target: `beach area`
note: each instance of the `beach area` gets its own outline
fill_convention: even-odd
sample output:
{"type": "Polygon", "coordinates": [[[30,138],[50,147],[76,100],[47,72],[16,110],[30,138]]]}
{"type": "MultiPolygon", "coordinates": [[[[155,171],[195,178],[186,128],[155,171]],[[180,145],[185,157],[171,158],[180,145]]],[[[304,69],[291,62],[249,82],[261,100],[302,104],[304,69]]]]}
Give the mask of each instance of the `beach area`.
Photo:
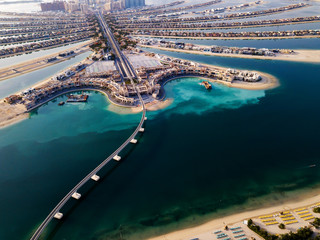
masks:
{"type": "Polygon", "coordinates": [[[29,117],[29,113],[26,113],[26,107],[22,104],[9,105],[1,100],[0,103],[0,128],[6,127],[12,125],[21,121],[28,118],[29,117]]]}
{"type": "MultiPolygon", "coordinates": [[[[208,78],[204,77],[198,77],[198,78],[207,80],[210,82],[215,82],[223,84],[229,87],[236,88],[251,90],[265,90],[274,88],[279,86],[279,81],[273,76],[269,74],[255,71],[260,75],[262,79],[257,82],[251,82],[237,81],[229,82],[221,80],[208,78]]],[[[28,114],[25,107],[21,107],[24,106],[20,104],[10,105],[4,102],[4,99],[1,99],[0,112],[3,112],[2,116],[0,119],[0,126],[2,127],[9,126],[22,120],[28,118],[28,114]]],[[[151,102],[146,104],[147,111],[156,111],[168,107],[173,101],[173,99],[155,100],[151,102]]],[[[51,76],[43,81],[37,83],[27,88],[38,88],[46,84],[51,81],[51,76]]],[[[130,109],[130,113],[137,113],[142,111],[141,107],[132,107],[128,106],[118,105],[120,107],[130,109]]],[[[223,71],[227,68],[219,67],[207,64],[201,64],[201,65],[217,69],[223,71]]],[[[104,93],[111,103],[117,105],[117,104],[110,100],[108,94],[104,93]]],[[[118,109],[111,108],[110,110],[121,113],[118,109]]],[[[78,64],[83,64],[89,61],[85,59],[78,64]]],[[[24,91],[25,89],[14,93],[18,94],[24,91]]],[[[124,113],[128,113],[128,111],[124,111],[124,113]]],[[[176,77],[179,78],[184,78],[182,77],[176,77]]],[[[175,77],[171,80],[176,79],[175,77]]],[[[77,91],[77,89],[74,90],[77,91]]]]}
{"type": "MultiPolygon", "coordinates": [[[[27,111],[26,107],[22,104],[13,104],[11,105],[5,102],[4,103],[4,99],[0,99],[0,128],[7,127],[17,123],[29,117],[29,113],[27,111]]],[[[18,94],[30,88],[38,88],[46,84],[52,80],[52,75],[44,80],[23,89],[14,93],[14,95],[18,94]]],[[[71,48],[72,49],[77,49],[81,52],[77,53],[71,57],[73,57],[81,53],[83,53],[82,52],[82,48],[85,52],[90,50],[86,48],[88,43],[83,44],[83,45],[71,48]]],[[[59,61],[52,63],[42,64],[39,68],[44,68],[56,63],[65,61],[69,59],[70,58],[66,58],[59,61]]],[[[22,73],[22,72],[17,73],[18,75],[22,75],[28,72],[31,72],[39,69],[36,66],[34,69],[30,69],[27,71],[22,73]]],[[[88,59],[84,59],[84,60],[77,64],[81,64],[90,63],[88,59]]],[[[32,60],[30,64],[32,65],[34,61],[36,65],[38,62],[37,60],[32,60]]],[[[29,62],[24,62],[21,64],[18,64],[22,66],[22,67],[29,62]]],[[[64,52],[69,50],[71,49],[69,49],[62,51],[64,52]]],[[[43,57],[47,59],[48,56],[43,57]]],[[[39,61],[42,62],[44,61],[39,61]]],[[[11,68],[10,66],[9,69],[11,68]]],[[[5,79],[0,79],[3,80],[5,79]]]]}
{"type": "MultiPolygon", "coordinates": [[[[276,56],[259,56],[255,55],[235,54],[215,53],[202,51],[192,50],[188,50],[169,48],[162,47],[151,45],[140,45],[140,47],[148,48],[152,48],[167,51],[194,54],[212,56],[228,57],[237,58],[259,59],[266,60],[275,60],[290,61],[301,62],[316,63],[320,63],[320,50],[305,50],[301,49],[297,50],[294,50],[294,53],[290,54],[276,54],[276,56]]],[[[209,47],[207,46],[201,45],[197,45],[195,46],[204,47],[209,47]]]]}
{"type": "MultiPolygon", "coordinates": [[[[232,214],[220,213],[221,217],[216,217],[200,225],[171,232],[159,236],[148,238],[148,240],[186,240],[196,238],[203,240],[208,240],[212,239],[213,232],[219,230],[223,230],[225,226],[231,227],[236,226],[241,226],[252,237],[263,240],[263,238],[252,231],[244,223],[245,220],[253,219],[254,221],[258,221],[259,217],[272,215],[274,216],[279,215],[280,212],[293,211],[297,209],[312,209],[314,206],[319,205],[320,199],[319,195],[320,191],[319,189],[313,190],[315,189],[304,192],[300,192],[283,200],[279,200],[275,203],[273,199],[268,203],[268,196],[264,198],[265,206],[262,205],[261,208],[253,209],[245,209],[247,208],[239,205],[239,210],[235,210],[236,213],[232,214]]],[[[277,234],[281,234],[289,232],[289,230],[280,230],[277,225],[273,229],[277,234]]],[[[303,224],[299,223],[298,227],[303,227],[303,224]]],[[[314,213],[312,214],[317,216],[319,215],[314,213]]]]}

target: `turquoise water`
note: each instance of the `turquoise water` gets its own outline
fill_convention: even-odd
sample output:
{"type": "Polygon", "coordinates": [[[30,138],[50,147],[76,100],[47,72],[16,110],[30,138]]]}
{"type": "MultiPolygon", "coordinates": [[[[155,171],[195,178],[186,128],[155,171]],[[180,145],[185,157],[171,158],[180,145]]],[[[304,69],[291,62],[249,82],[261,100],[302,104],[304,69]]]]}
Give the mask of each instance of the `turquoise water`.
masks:
{"type": "MultiPolygon", "coordinates": [[[[266,61],[250,59],[237,59],[194,55],[154,50],[168,55],[220,66],[264,71],[279,78],[281,85],[275,89],[264,91],[253,91],[229,88],[219,84],[213,84],[213,89],[209,92],[199,85],[202,79],[186,78],[170,82],[165,87],[167,97],[174,100],[166,109],[147,113],[148,119],[145,126],[146,132],[138,138],[138,144],[130,146],[121,153],[122,161],[112,163],[99,173],[102,178],[99,183],[90,182],[78,191],[83,195],[80,201],[70,200],[62,210],[64,217],[60,222],[53,219],[44,234],[46,240],[73,240],[84,239],[109,240],[122,238],[135,240],[198,224],[218,215],[255,208],[282,201],[299,190],[319,189],[320,157],[318,147],[320,112],[316,104],[320,101],[319,88],[320,64],[313,64],[279,61],[266,61]]],[[[103,94],[90,91],[88,103],[57,105],[61,101],[66,100],[66,96],[62,96],[33,112],[29,118],[15,125],[0,130],[0,239],[27,240],[46,216],[67,192],[122,143],[134,130],[140,119],[140,114],[132,114],[128,110],[111,105],[103,94]]],[[[74,59],[62,64],[6,81],[0,85],[0,95],[7,95],[48,77],[80,59],[74,59]]],[[[319,39],[294,40],[232,41],[215,41],[209,44],[289,48],[300,48],[319,49],[319,39]]]]}
{"type": "MultiPolygon", "coordinates": [[[[122,153],[123,161],[119,164],[113,163],[99,174],[105,178],[98,184],[90,183],[79,191],[85,196],[77,203],[73,200],[62,210],[65,215],[61,225],[54,221],[49,225],[45,239],[118,239],[121,224],[121,234],[127,239],[140,239],[188,225],[198,224],[217,212],[235,206],[232,211],[240,211],[235,207],[242,203],[244,207],[258,207],[266,202],[254,200],[260,197],[270,195],[268,202],[279,201],[295,190],[312,187],[319,183],[319,154],[316,140],[320,133],[317,125],[320,119],[320,113],[313,103],[320,101],[318,92],[319,82],[314,76],[320,75],[319,65],[252,60],[242,61],[235,59],[216,59],[222,66],[252,68],[272,74],[280,79],[281,87],[266,91],[253,91],[228,88],[215,83],[211,92],[199,85],[200,79],[182,79],[168,83],[165,88],[168,98],[173,98],[173,103],[166,109],[148,113],[145,132],[136,146],[131,146],[122,153]],[[307,167],[316,164],[314,168],[307,167]]],[[[110,105],[103,94],[91,93],[87,104],[57,106],[64,96],[42,107],[27,120],[13,126],[0,130],[0,191],[1,201],[0,210],[6,221],[1,221],[0,239],[27,239],[55,205],[78,181],[122,143],[131,134],[139,120],[141,114],[128,114],[127,110],[110,105]]],[[[213,59],[202,56],[187,55],[190,59],[210,63],[213,59]]]]}

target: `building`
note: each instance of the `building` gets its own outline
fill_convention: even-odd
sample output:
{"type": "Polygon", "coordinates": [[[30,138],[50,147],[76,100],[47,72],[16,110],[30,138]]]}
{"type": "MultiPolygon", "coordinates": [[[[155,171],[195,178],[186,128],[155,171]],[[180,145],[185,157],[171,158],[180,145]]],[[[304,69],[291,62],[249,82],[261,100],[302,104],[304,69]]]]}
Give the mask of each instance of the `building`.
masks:
{"type": "Polygon", "coordinates": [[[43,11],[63,11],[67,10],[65,8],[65,2],[63,1],[53,1],[55,2],[47,3],[42,3],[40,4],[42,12],[43,11]]]}
{"type": "Polygon", "coordinates": [[[145,0],[106,0],[106,2],[104,5],[104,9],[107,11],[111,11],[120,10],[128,8],[132,8],[145,6],[145,0]]]}
{"type": "Polygon", "coordinates": [[[89,12],[89,6],[86,4],[81,4],[80,7],[81,13],[86,14],[90,13],[89,12]]]}
{"type": "Polygon", "coordinates": [[[72,13],[76,11],[80,11],[81,10],[80,7],[79,1],[68,1],[70,2],[65,2],[65,11],[70,12],[68,13],[72,13]]]}
{"type": "Polygon", "coordinates": [[[129,8],[140,7],[145,6],[145,0],[124,0],[125,4],[125,8],[129,8]]]}

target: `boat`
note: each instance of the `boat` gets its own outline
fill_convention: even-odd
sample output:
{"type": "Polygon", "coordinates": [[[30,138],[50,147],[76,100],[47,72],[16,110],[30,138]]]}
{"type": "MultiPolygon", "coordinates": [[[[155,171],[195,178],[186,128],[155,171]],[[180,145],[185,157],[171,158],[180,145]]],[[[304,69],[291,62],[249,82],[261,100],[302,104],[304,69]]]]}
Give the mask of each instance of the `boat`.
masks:
{"type": "Polygon", "coordinates": [[[68,102],[87,102],[88,97],[89,96],[85,94],[77,95],[69,94],[71,95],[68,95],[67,103],[68,102]]]}
{"type": "Polygon", "coordinates": [[[65,103],[66,102],[62,101],[57,104],[60,106],[61,106],[65,104],[65,103]]]}
{"type": "Polygon", "coordinates": [[[212,89],[212,85],[207,81],[202,81],[201,85],[205,86],[205,87],[207,90],[212,89]]]}

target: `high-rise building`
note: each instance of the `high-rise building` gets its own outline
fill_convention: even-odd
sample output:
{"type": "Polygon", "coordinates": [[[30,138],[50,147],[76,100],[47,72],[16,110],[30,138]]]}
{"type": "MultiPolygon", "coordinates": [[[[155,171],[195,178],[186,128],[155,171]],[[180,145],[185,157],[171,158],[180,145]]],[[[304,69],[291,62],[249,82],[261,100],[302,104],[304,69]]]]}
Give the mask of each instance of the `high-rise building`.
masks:
{"type": "Polygon", "coordinates": [[[110,11],[119,10],[127,8],[131,8],[145,6],[145,0],[106,0],[104,6],[105,11],[110,11]]]}
{"type": "Polygon", "coordinates": [[[42,3],[40,4],[42,12],[43,11],[65,11],[65,5],[64,1],[53,1],[55,2],[42,3]]]}
{"type": "Polygon", "coordinates": [[[81,4],[80,7],[81,13],[85,14],[89,13],[89,6],[86,4],[81,4]]]}

